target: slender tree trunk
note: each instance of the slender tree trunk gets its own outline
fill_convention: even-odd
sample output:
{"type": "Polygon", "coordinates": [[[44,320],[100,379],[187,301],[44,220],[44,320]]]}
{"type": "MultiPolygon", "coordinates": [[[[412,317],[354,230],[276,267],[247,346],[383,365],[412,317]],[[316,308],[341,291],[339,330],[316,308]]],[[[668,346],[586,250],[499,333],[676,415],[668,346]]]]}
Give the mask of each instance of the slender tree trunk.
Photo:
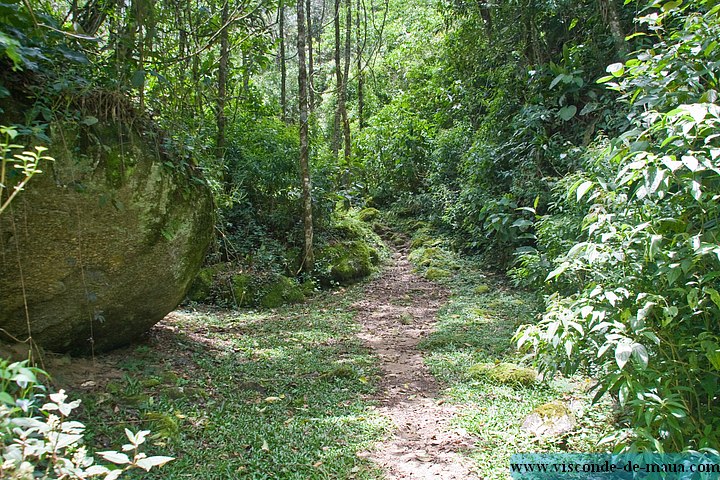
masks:
{"type": "Polygon", "coordinates": [[[315,108],[314,70],[313,38],[311,7],[311,0],[306,0],[307,31],[308,62],[308,95],[309,111],[311,115],[315,108]]]}
{"type": "MultiPolygon", "coordinates": [[[[216,105],[216,122],[217,126],[216,149],[216,157],[219,161],[223,159],[225,155],[226,143],[226,126],[227,120],[225,112],[225,108],[227,101],[228,68],[229,52],[229,41],[228,28],[227,24],[229,19],[229,0],[226,0],[223,6],[221,17],[221,24],[223,29],[220,36],[220,59],[218,71],[218,95],[216,105]]],[[[229,186],[229,178],[225,178],[226,186],[229,186]]]]}
{"type": "Polygon", "coordinates": [[[286,62],[285,39],[285,9],[284,0],[279,0],[279,9],[278,13],[279,19],[280,53],[281,86],[281,118],[283,122],[287,122],[287,108],[286,87],[287,77],[286,62]]]}
{"type": "MultiPolygon", "coordinates": [[[[345,0],[346,4],[346,27],[344,53],[345,60],[342,85],[339,97],[340,101],[339,110],[340,110],[343,127],[344,147],[344,159],[349,172],[350,169],[351,155],[351,148],[350,127],[347,109],[347,98],[348,84],[351,60],[351,44],[352,22],[352,12],[351,10],[352,0],[345,0]]],[[[349,181],[349,173],[348,175],[348,183],[349,181]]]]}
{"type": "Polygon", "coordinates": [[[335,0],[334,17],[334,24],[335,38],[334,53],[336,80],[336,108],[334,114],[334,123],[332,145],[332,151],[336,159],[339,151],[340,141],[340,123],[341,119],[340,106],[340,98],[343,84],[341,67],[340,22],[340,0],[335,0]]]}
{"type": "Polygon", "coordinates": [[[621,25],[619,13],[613,0],[598,0],[598,3],[603,20],[609,28],[615,44],[616,51],[620,57],[624,57],[627,53],[627,45],[625,39],[626,36],[621,25]]]}
{"type": "Polygon", "coordinates": [[[304,247],[303,268],[305,272],[310,273],[314,268],[312,203],[311,190],[311,181],[309,167],[308,108],[307,71],[305,55],[306,35],[306,23],[303,0],[298,0],[297,5],[297,21],[298,35],[297,42],[299,71],[298,76],[299,95],[298,96],[300,121],[299,129],[300,143],[300,154],[299,159],[302,185],[303,205],[304,238],[305,242],[304,247]]]}
{"type": "Polygon", "coordinates": [[[364,75],[362,65],[363,47],[364,49],[363,41],[361,38],[361,0],[357,0],[356,9],[356,28],[357,56],[358,97],[358,129],[362,130],[364,126],[363,112],[364,106],[364,75]]]}

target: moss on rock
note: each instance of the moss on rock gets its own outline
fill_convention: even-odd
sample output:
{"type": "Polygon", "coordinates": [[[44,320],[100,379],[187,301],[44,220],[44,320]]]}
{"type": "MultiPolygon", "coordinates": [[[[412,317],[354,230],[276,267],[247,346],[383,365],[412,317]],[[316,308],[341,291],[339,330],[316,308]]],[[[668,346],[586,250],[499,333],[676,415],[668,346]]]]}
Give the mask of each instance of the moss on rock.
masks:
{"type": "Polygon", "coordinates": [[[371,208],[366,208],[359,211],[357,215],[358,219],[364,222],[368,223],[373,221],[377,218],[380,213],[376,208],[369,207],[371,208]]]}
{"type": "Polygon", "coordinates": [[[212,299],[213,287],[216,273],[218,272],[218,267],[216,266],[202,268],[197,274],[187,294],[187,298],[191,301],[198,302],[206,302],[212,299]]]}
{"type": "Polygon", "coordinates": [[[440,268],[434,267],[430,267],[423,273],[424,277],[431,281],[435,281],[445,279],[450,277],[453,275],[450,271],[440,268]]]}
{"type": "Polygon", "coordinates": [[[243,273],[239,274],[236,274],[231,277],[230,284],[231,291],[228,300],[238,306],[250,306],[254,304],[256,300],[256,295],[253,283],[253,277],[248,274],[243,273]]]}
{"type": "Polygon", "coordinates": [[[300,303],[306,299],[301,286],[296,280],[283,276],[279,276],[274,283],[268,284],[266,287],[267,289],[260,301],[261,305],[266,308],[276,308],[284,304],[300,303]]]}
{"type": "Polygon", "coordinates": [[[328,285],[333,282],[345,285],[353,283],[371,274],[375,267],[379,262],[379,252],[364,242],[360,240],[337,243],[323,248],[318,255],[318,263],[321,267],[319,274],[320,279],[323,284],[328,285]]]}
{"type": "Polygon", "coordinates": [[[536,370],[531,368],[523,367],[510,363],[501,363],[497,364],[491,363],[484,363],[475,365],[470,368],[468,373],[475,378],[485,378],[494,382],[504,384],[513,384],[530,385],[535,383],[538,374],[536,370]]]}

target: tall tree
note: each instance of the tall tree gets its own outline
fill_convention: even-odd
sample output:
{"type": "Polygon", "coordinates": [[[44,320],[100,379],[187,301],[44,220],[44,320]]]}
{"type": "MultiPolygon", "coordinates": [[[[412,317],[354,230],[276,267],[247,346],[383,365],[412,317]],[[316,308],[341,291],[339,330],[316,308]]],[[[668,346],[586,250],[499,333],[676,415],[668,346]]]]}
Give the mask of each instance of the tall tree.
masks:
{"type": "Polygon", "coordinates": [[[364,126],[363,114],[364,104],[364,76],[362,62],[365,40],[362,34],[361,22],[362,0],[357,0],[356,7],[356,50],[358,93],[358,129],[361,130],[364,126]]]}
{"type": "Polygon", "coordinates": [[[278,15],[280,43],[280,52],[279,56],[281,75],[281,117],[283,121],[287,121],[287,106],[286,89],[287,75],[286,62],[285,39],[285,9],[284,0],[279,0],[279,4],[278,15]]]}
{"type": "Polygon", "coordinates": [[[306,39],[306,21],[303,0],[297,0],[297,24],[298,34],[297,38],[298,60],[298,82],[299,92],[298,96],[300,123],[299,127],[300,145],[300,154],[299,159],[301,175],[303,200],[304,246],[303,268],[305,272],[310,273],[314,268],[312,199],[311,192],[311,182],[309,166],[308,108],[307,70],[305,57],[306,39]]]}
{"type": "Polygon", "coordinates": [[[221,17],[220,50],[220,58],[218,72],[218,93],[216,107],[217,111],[216,116],[217,131],[216,144],[216,157],[220,159],[224,158],[226,145],[226,129],[227,119],[225,111],[227,100],[228,67],[229,53],[229,35],[228,31],[229,15],[229,0],[225,0],[222,9],[221,17]]]}
{"type": "Polygon", "coordinates": [[[341,61],[341,46],[340,23],[340,12],[341,0],[335,0],[334,5],[334,55],[336,82],[336,100],[337,104],[334,114],[332,145],[332,149],[333,153],[336,158],[339,151],[340,143],[340,138],[341,116],[339,104],[340,104],[340,97],[343,83],[341,61]]]}
{"type": "Polygon", "coordinates": [[[351,60],[351,51],[352,15],[352,0],[345,0],[346,6],[346,26],[344,52],[344,70],[338,98],[338,108],[342,121],[344,144],[344,158],[347,169],[350,169],[351,144],[350,137],[350,128],[347,109],[347,95],[349,75],[351,60]]]}
{"type": "Polygon", "coordinates": [[[627,45],[625,39],[625,34],[622,27],[618,10],[613,0],[598,0],[599,7],[603,20],[608,27],[612,35],[616,50],[619,56],[624,57],[627,53],[627,45]]]}
{"type": "Polygon", "coordinates": [[[307,31],[308,64],[308,96],[309,112],[312,113],[315,108],[314,72],[313,36],[311,8],[311,0],[306,0],[307,31]]]}

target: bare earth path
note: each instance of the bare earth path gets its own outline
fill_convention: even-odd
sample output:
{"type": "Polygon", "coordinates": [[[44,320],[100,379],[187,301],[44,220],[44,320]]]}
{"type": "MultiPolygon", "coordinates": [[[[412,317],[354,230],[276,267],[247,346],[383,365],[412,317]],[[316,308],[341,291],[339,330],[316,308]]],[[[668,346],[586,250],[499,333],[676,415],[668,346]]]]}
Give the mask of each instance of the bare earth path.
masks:
{"type": "Polygon", "coordinates": [[[395,430],[372,451],[364,454],[385,470],[388,479],[450,479],[465,480],[478,478],[470,469],[469,464],[457,453],[472,446],[474,440],[465,432],[452,429],[449,424],[455,413],[454,406],[444,404],[439,397],[439,387],[423,362],[421,353],[417,348],[418,343],[433,330],[436,312],[446,301],[448,291],[414,274],[404,252],[394,252],[392,264],[382,276],[367,286],[365,296],[353,306],[358,313],[358,321],[364,326],[360,337],[380,358],[383,377],[377,398],[380,412],[392,421],[395,430]]]}

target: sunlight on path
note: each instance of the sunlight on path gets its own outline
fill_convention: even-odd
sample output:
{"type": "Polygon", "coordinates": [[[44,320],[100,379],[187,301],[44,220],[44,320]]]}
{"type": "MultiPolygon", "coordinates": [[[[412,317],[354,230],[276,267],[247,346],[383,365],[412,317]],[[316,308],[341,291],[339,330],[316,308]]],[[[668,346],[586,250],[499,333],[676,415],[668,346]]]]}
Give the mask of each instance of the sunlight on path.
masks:
{"type": "Polygon", "coordinates": [[[470,469],[470,462],[457,453],[472,446],[474,441],[467,432],[448,426],[457,409],[441,400],[437,383],[424,364],[421,353],[417,349],[418,343],[432,331],[436,313],[446,300],[448,293],[440,287],[412,273],[412,268],[404,253],[395,252],[392,264],[381,277],[367,286],[365,298],[353,305],[363,329],[360,338],[379,356],[383,377],[380,382],[377,397],[380,413],[391,420],[396,429],[372,451],[363,454],[385,470],[388,479],[477,479],[470,469]]]}

